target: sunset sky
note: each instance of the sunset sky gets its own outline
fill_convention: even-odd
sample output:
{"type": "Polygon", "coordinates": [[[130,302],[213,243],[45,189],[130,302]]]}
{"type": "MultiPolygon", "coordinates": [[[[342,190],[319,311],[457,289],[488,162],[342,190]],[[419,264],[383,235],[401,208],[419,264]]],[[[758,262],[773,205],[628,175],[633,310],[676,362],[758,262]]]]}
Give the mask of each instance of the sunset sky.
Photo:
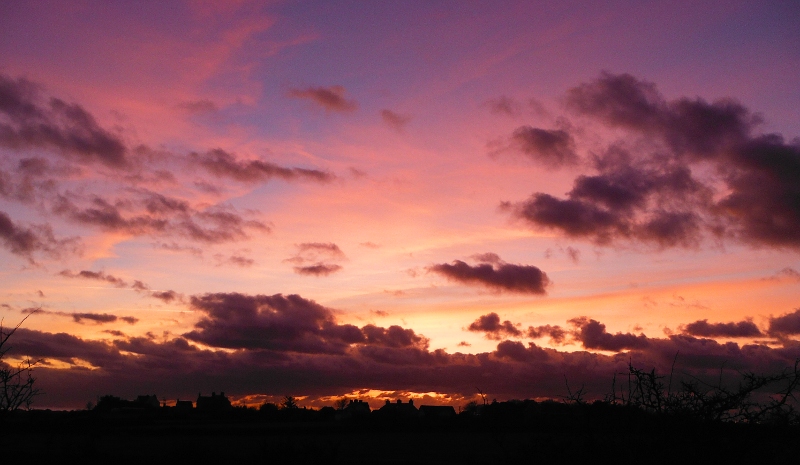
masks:
{"type": "Polygon", "coordinates": [[[463,406],[480,390],[499,400],[564,396],[565,380],[601,398],[630,360],[642,367],[692,374],[778,371],[800,357],[800,4],[795,1],[605,2],[87,2],[2,2],[0,13],[0,311],[8,330],[36,309],[9,341],[8,362],[28,356],[38,359],[36,408],[81,408],[101,395],[194,399],[198,392],[224,391],[236,401],[255,404],[293,394],[306,406],[330,405],[340,396],[359,397],[379,406],[387,397],[463,406]]]}

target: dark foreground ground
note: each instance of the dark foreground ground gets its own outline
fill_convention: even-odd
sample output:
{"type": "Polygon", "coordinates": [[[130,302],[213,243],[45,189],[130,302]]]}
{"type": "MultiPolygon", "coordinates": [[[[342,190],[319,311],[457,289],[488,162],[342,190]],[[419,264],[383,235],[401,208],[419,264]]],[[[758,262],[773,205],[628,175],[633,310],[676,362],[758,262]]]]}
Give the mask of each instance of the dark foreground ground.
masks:
{"type": "Polygon", "coordinates": [[[635,464],[718,463],[800,463],[800,429],[794,426],[775,426],[693,422],[631,414],[607,414],[584,411],[576,413],[528,416],[524,418],[461,416],[449,419],[377,419],[368,417],[350,420],[274,418],[230,415],[179,417],[160,414],[97,414],[93,412],[20,412],[0,420],[0,464],[66,463],[152,464],[216,463],[434,464],[593,463],[635,464]]]}

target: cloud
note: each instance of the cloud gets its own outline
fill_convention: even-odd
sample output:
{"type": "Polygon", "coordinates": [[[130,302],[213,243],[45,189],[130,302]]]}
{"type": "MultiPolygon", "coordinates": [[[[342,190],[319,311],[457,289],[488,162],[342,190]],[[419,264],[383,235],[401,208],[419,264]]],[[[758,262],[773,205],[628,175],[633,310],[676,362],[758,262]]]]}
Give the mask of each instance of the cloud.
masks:
{"type": "Polygon", "coordinates": [[[490,252],[486,253],[478,254],[471,255],[470,258],[480,263],[484,263],[499,264],[503,263],[503,261],[498,254],[490,252]]]}
{"type": "Polygon", "coordinates": [[[557,325],[551,325],[547,325],[533,326],[529,326],[525,334],[527,338],[536,339],[546,336],[550,336],[550,342],[560,344],[564,342],[567,335],[568,335],[568,331],[557,325]]]}
{"type": "Polygon", "coordinates": [[[161,300],[166,303],[170,303],[183,300],[183,295],[173,290],[168,290],[164,291],[153,291],[150,295],[154,298],[161,300]]]}
{"type": "Polygon", "coordinates": [[[113,203],[99,196],[91,196],[83,201],[76,195],[68,192],[64,195],[58,195],[52,208],[53,212],[80,224],[101,228],[108,231],[126,233],[134,236],[147,235],[179,235],[195,241],[213,244],[240,240],[249,238],[247,231],[271,232],[269,226],[259,221],[246,219],[235,211],[233,207],[213,206],[200,210],[196,210],[183,201],[148,192],[142,193],[143,198],[138,199],[144,211],[134,202],[127,200],[118,200],[113,203]]]}
{"type": "Polygon", "coordinates": [[[637,336],[630,333],[621,333],[611,334],[606,331],[605,325],[595,320],[584,317],[569,319],[569,323],[576,327],[576,331],[573,334],[574,338],[582,343],[585,348],[590,349],[613,351],[617,352],[626,349],[641,349],[645,348],[649,345],[649,341],[647,337],[641,334],[637,336]]]}
{"type": "Polygon", "coordinates": [[[340,86],[333,86],[329,87],[310,87],[303,89],[290,89],[288,93],[290,97],[300,98],[309,100],[320,106],[328,112],[350,112],[355,111],[358,107],[358,103],[354,100],[346,100],[345,95],[346,91],[344,87],[340,86]]]}
{"type": "Polygon", "coordinates": [[[194,330],[183,335],[186,339],[217,347],[236,349],[263,349],[278,352],[337,354],[345,353],[351,345],[376,346],[390,349],[405,348],[424,349],[427,345],[427,339],[399,326],[384,328],[369,324],[361,328],[348,324],[338,324],[331,310],[297,295],[250,295],[235,293],[218,293],[190,297],[191,308],[206,314],[195,326],[194,330]]]}
{"type": "Polygon", "coordinates": [[[303,266],[294,267],[294,271],[298,274],[304,275],[319,276],[327,276],[331,274],[341,270],[343,268],[339,265],[335,264],[318,263],[313,265],[303,266]]]}
{"type": "Polygon", "coordinates": [[[331,311],[315,302],[303,298],[297,295],[285,296],[278,294],[272,296],[260,295],[253,296],[235,293],[218,293],[190,297],[191,307],[205,315],[196,325],[196,329],[183,335],[188,339],[217,347],[250,349],[260,348],[284,351],[313,352],[342,352],[347,344],[334,336],[330,341],[323,333],[323,329],[331,327],[335,324],[331,311]]]}
{"type": "Polygon", "coordinates": [[[218,148],[202,153],[192,152],[189,157],[190,162],[203,168],[214,175],[226,177],[240,182],[249,183],[265,182],[274,178],[286,180],[306,180],[320,182],[328,182],[334,179],[334,175],[328,172],[315,169],[281,167],[275,164],[261,160],[240,160],[233,154],[218,148]]]}
{"type": "Polygon", "coordinates": [[[493,254],[489,256],[493,262],[489,263],[483,263],[473,266],[457,259],[450,264],[438,264],[427,267],[428,271],[440,274],[453,281],[469,284],[478,284],[499,291],[533,294],[545,294],[550,281],[545,273],[535,266],[510,264],[503,262],[494,261],[500,258],[493,254]]]}
{"type": "Polygon", "coordinates": [[[342,266],[335,263],[326,263],[324,262],[346,260],[346,256],[336,244],[332,243],[309,242],[305,243],[297,244],[297,254],[283,261],[295,264],[294,270],[297,274],[315,276],[327,276],[341,270],[342,266]]]}
{"type": "MultiPolygon", "coordinates": [[[[158,392],[170,398],[194,396],[198,390],[212,390],[221,386],[231,395],[283,395],[287,392],[312,398],[339,396],[358,390],[437,392],[456,398],[474,395],[475,380],[480,380],[481,388],[497,399],[558,397],[564,394],[564,376],[572,383],[585,386],[590,399],[604,397],[614,374],[626,371],[628,363],[663,374],[670,373],[677,352],[673,381],[698,380],[712,383],[738,381],[742,372],[776,372],[793,365],[800,352],[796,344],[774,349],[766,345],[725,343],[683,335],[649,339],[624,353],[607,354],[585,351],[562,351],[514,341],[500,341],[495,350],[474,354],[450,353],[429,349],[427,339],[408,328],[363,328],[335,323],[331,311],[298,296],[230,294],[194,295],[195,309],[203,314],[195,330],[213,348],[201,349],[184,336],[159,338],[127,337],[120,333],[115,340],[91,341],[63,333],[55,334],[21,328],[15,336],[14,352],[48,360],[58,360],[77,368],[88,364],[95,369],[53,369],[45,365],[37,369],[37,384],[47,393],[36,402],[42,405],[78,408],[85,403],[87,393],[104,392],[133,397],[138,392],[158,392]],[[214,347],[234,349],[221,351],[214,347]]],[[[620,347],[618,335],[608,334],[602,324],[584,317],[581,325],[589,324],[620,347]]]]}
{"type": "Polygon", "coordinates": [[[384,122],[392,128],[398,131],[400,131],[411,121],[411,116],[399,114],[387,109],[383,109],[380,114],[384,122]]]}
{"type": "Polygon", "coordinates": [[[129,316],[125,316],[119,317],[113,314],[85,312],[65,312],[44,310],[40,308],[28,308],[21,311],[24,313],[28,313],[47,314],[71,318],[75,323],[84,324],[85,322],[89,322],[100,325],[119,321],[123,321],[132,325],[137,323],[140,319],[129,316]]]}
{"type": "Polygon", "coordinates": [[[118,317],[114,315],[103,313],[104,314],[92,313],[72,313],[70,315],[76,323],[82,323],[86,320],[99,324],[112,323],[121,320],[129,324],[135,324],[139,319],[132,317],[118,317]]]}
{"type": "Polygon", "coordinates": [[[412,347],[424,349],[428,347],[428,339],[415,333],[413,329],[406,329],[396,325],[393,325],[388,328],[379,327],[374,325],[365,325],[361,330],[365,338],[365,343],[369,344],[395,348],[399,348],[412,347]]]}
{"type": "Polygon", "coordinates": [[[14,222],[5,212],[0,211],[0,239],[5,248],[14,254],[27,258],[32,264],[34,253],[43,253],[57,258],[64,252],[77,253],[79,245],[76,238],[56,239],[50,226],[46,225],[35,225],[26,227],[14,222]]]}
{"type": "Polygon", "coordinates": [[[126,147],[121,137],[100,127],[93,116],[78,104],[69,104],[60,99],[53,97],[46,101],[40,96],[41,90],[39,86],[21,78],[15,80],[0,73],[0,145],[16,150],[27,150],[39,148],[52,149],[63,156],[86,163],[93,162],[100,162],[108,166],[119,168],[127,165],[126,147]]]}
{"type": "Polygon", "coordinates": [[[527,126],[519,126],[512,134],[510,138],[511,148],[521,152],[542,165],[553,168],[578,164],[579,158],[576,152],[574,139],[567,131],[560,129],[549,130],[527,126]]]}
{"type": "Polygon", "coordinates": [[[777,317],[770,317],[767,331],[769,335],[774,336],[795,335],[800,333],[800,308],[796,309],[796,310],[777,317]]]}
{"type": "Polygon", "coordinates": [[[122,288],[127,287],[127,283],[120,278],[110,275],[105,274],[103,271],[97,272],[87,270],[83,270],[77,273],[75,273],[69,270],[62,270],[58,275],[70,278],[79,278],[103,281],[112,284],[116,287],[122,288]]]}
{"type": "Polygon", "coordinates": [[[345,258],[345,255],[337,245],[333,243],[327,243],[312,242],[308,243],[303,243],[296,245],[300,254],[309,253],[324,255],[333,258],[345,258]]]}
{"type": "Polygon", "coordinates": [[[481,316],[468,326],[467,330],[475,332],[484,332],[487,339],[501,340],[505,337],[520,337],[523,333],[515,326],[518,326],[507,320],[501,323],[499,315],[493,312],[481,316]]]}
{"type": "MultiPolygon", "coordinates": [[[[605,73],[594,81],[577,86],[567,92],[566,105],[579,116],[628,133],[588,159],[596,172],[578,175],[565,199],[540,192],[521,202],[503,204],[504,209],[536,228],[556,230],[570,237],[589,239],[600,246],[627,241],[653,245],[659,248],[697,247],[704,237],[739,241],[758,246],[799,248],[800,244],[800,142],[786,143],[779,134],[753,134],[761,120],[738,102],[728,99],[708,103],[701,99],[682,98],[668,101],[658,91],[655,85],[626,74],[616,75],[605,73]]],[[[531,134],[527,129],[519,134],[531,134]]]]}
{"type": "Polygon", "coordinates": [[[790,267],[785,267],[776,274],[776,277],[786,277],[794,279],[800,281],[800,272],[790,267]]]}
{"type": "Polygon", "coordinates": [[[680,326],[681,333],[702,337],[727,337],[731,338],[744,337],[759,337],[763,335],[757,326],[750,320],[736,322],[720,323],[708,323],[708,319],[704,319],[680,326]]]}
{"type": "Polygon", "coordinates": [[[508,359],[515,362],[531,363],[536,362],[540,362],[548,359],[548,352],[532,343],[528,343],[528,348],[518,341],[510,341],[506,340],[498,343],[494,356],[500,359],[508,359]]]}
{"type": "Polygon", "coordinates": [[[565,250],[567,254],[572,262],[577,264],[579,262],[580,258],[580,250],[572,247],[568,246],[565,250]]]}

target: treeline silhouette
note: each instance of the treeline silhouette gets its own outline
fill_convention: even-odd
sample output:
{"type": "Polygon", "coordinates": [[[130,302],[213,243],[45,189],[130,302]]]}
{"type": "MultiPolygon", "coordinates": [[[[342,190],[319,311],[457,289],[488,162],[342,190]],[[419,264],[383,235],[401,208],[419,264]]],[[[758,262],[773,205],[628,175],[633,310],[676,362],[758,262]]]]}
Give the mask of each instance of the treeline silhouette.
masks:
{"type": "Polygon", "coordinates": [[[363,400],[342,398],[331,406],[315,409],[304,407],[292,396],[256,407],[231,405],[224,394],[198,395],[198,402],[184,401],[168,408],[152,394],[129,400],[103,395],[93,408],[79,411],[20,410],[7,413],[0,422],[0,443],[6,458],[39,462],[69,458],[89,463],[182,463],[186,462],[305,463],[503,463],[611,461],[617,463],[729,462],[734,463],[793,463],[800,454],[800,418],[797,410],[798,364],[772,376],[743,373],[738,383],[712,382],[643,370],[629,364],[628,370],[611,378],[612,390],[601,399],[591,399],[582,387],[575,389],[565,380],[565,395],[559,399],[491,401],[481,390],[479,399],[460,408],[414,405],[413,400],[388,402],[374,410],[363,400]]]}

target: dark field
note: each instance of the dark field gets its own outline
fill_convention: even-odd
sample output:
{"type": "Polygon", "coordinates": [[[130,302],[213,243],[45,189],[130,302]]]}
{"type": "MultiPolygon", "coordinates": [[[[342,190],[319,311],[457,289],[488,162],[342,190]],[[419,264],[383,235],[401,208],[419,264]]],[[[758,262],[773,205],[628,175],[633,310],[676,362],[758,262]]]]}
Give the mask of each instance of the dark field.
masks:
{"type": "Polygon", "coordinates": [[[266,418],[253,412],[215,416],[177,418],[161,413],[131,413],[99,415],[94,412],[18,412],[3,419],[0,429],[4,463],[215,463],[451,464],[562,463],[750,463],[798,463],[800,448],[798,427],[696,422],[644,415],[631,411],[586,408],[544,412],[523,416],[505,415],[428,420],[363,418],[340,421],[303,415],[266,418]]]}

